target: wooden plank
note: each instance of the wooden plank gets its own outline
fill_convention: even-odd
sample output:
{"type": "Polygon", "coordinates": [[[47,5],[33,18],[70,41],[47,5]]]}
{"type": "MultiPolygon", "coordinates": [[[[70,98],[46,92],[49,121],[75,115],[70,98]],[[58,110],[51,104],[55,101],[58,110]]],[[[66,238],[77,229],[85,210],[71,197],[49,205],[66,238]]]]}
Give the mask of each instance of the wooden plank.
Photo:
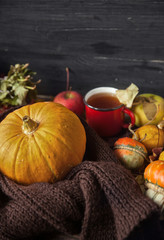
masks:
{"type": "Polygon", "coordinates": [[[163,28],[164,18],[164,2],[147,0],[134,2],[127,0],[123,2],[118,0],[116,1],[95,0],[83,1],[68,1],[64,0],[58,1],[39,1],[25,0],[21,1],[1,0],[0,5],[0,72],[7,72],[10,64],[29,62],[31,68],[37,72],[42,81],[39,87],[39,92],[42,94],[56,95],[59,91],[65,90],[66,80],[65,68],[70,67],[70,79],[72,88],[79,91],[83,94],[92,87],[101,86],[114,86],[120,88],[125,88],[132,82],[136,83],[142,92],[153,92],[163,96],[164,82],[163,84],[164,72],[164,32],[163,28]]]}

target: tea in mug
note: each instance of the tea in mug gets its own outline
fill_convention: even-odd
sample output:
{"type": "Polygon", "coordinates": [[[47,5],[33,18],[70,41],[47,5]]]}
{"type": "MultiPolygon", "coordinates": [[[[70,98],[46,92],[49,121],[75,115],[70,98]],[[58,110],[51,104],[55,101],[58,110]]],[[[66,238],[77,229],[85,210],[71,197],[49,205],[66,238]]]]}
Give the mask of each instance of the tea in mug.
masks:
{"type": "Polygon", "coordinates": [[[91,106],[95,108],[106,109],[116,108],[117,107],[121,105],[120,101],[118,99],[115,94],[109,93],[103,92],[105,93],[97,93],[88,98],[87,103],[91,106]]]}

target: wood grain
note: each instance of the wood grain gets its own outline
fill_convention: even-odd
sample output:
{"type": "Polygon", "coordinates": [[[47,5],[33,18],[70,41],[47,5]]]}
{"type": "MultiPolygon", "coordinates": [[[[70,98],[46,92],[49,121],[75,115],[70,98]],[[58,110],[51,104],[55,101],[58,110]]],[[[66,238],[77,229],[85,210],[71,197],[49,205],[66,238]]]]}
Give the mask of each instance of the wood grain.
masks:
{"type": "Polygon", "coordinates": [[[150,92],[164,96],[164,30],[163,26],[164,22],[164,1],[159,1],[141,0],[135,1],[127,0],[123,1],[117,0],[114,1],[108,0],[62,0],[58,1],[28,0],[0,0],[0,72],[7,72],[11,64],[29,62],[31,69],[37,72],[37,77],[42,79],[42,83],[37,87],[40,94],[47,94],[55,96],[57,93],[66,89],[66,67],[70,67],[70,84],[74,90],[77,90],[84,95],[87,91],[94,87],[101,86],[111,86],[119,88],[125,88],[129,86],[131,82],[135,83],[139,88],[141,92],[150,92]]]}

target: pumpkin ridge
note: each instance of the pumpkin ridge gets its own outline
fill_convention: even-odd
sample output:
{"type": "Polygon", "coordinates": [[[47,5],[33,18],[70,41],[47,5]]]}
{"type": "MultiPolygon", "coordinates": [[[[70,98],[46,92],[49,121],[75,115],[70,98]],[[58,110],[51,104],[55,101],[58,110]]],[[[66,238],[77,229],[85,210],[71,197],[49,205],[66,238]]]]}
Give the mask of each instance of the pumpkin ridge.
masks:
{"type": "Polygon", "coordinates": [[[20,126],[15,124],[10,123],[4,124],[2,123],[3,126],[15,126],[13,127],[18,126],[20,126]]]}
{"type": "MultiPolygon", "coordinates": [[[[67,149],[70,149],[68,150],[72,152],[72,149],[69,148],[58,136],[56,136],[57,135],[53,133],[53,135],[51,132],[47,131],[44,129],[44,133],[45,132],[52,135],[53,137],[54,135],[56,139],[57,137],[57,140],[63,144],[64,144],[65,147],[67,147],[67,149]]],[[[76,154],[77,159],[80,160],[76,152],[73,152],[73,154],[76,154]]],[[[78,160],[78,162],[79,162],[79,161],[78,160]]]]}
{"type": "MultiPolygon", "coordinates": [[[[40,119],[39,122],[42,122],[45,117],[45,114],[43,114],[45,110],[46,107],[50,107],[47,105],[53,105],[54,108],[54,103],[52,102],[46,102],[46,105],[44,101],[44,105],[42,102],[38,103],[41,105],[37,107],[38,111],[36,112],[37,111],[32,108],[35,108],[35,104],[39,104],[37,103],[34,103],[30,108],[30,105],[28,105],[29,109],[29,117],[33,119],[35,121],[39,121],[37,120],[38,118],[40,119]],[[35,111],[34,112],[34,113],[31,112],[35,111]],[[39,114],[39,117],[38,116],[39,114]]],[[[55,109],[56,113],[58,110],[59,109],[55,109]]],[[[47,115],[46,117],[46,122],[47,120],[47,115]]],[[[50,111],[49,109],[48,111],[50,111]]]]}
{"type": "MultiPolygon", "coordinates": [[[[159,174],[161,177],[161,175],[164,176],[164,169],[162,169],[159,174]]],[[[160,179],[158,179],[158,182],[160,182],[160,179]]]]}
{"type": "Polygon", "coordinates": [[[118,145],[113,148],[115,149],[119,149],[132,150],[133,148],[133,152],[135,152],[142,156],[143,157],[145,157],[143,158],[147,160],[146,154],[141,150],[137,150],[136,148],[132,147],[129,145],[130,146],[122,145],[118,145]]]}
{"type": "MultiPolygon", "coordinates": [[[[56,178],[56,174],[53,170],[49,164],[49,163],[46,158],[45,158],[43,153],[42,152],[40,147],[39,146],[38,142],[37,142],[35,134],[34,135],[33,134],[34,138],[36,144],[38,148],[40,153],[42,154],[43,158],[45,161],[49,169],[52,173],[54,176],[54,178],[56,178]]],[[[39,135],[40,135],[38,132],[36,133],[39,135]]]]}
{"type": "Polygon", "coordinates": [[[14,113],[16,117],[19,117],[22,121],[22,116],[23,115],[19,114],[19,109],[18,109],[13,112],[11,113],[14,113]]]}
{"type": "MultiPolygon", "coordinates": [[[[31,109],[29,105],[28,109],[29,111],[28,110],[29,114],[28,112],[29,115],[28,116],[34,120],[34,121],[38,121],[35,119],[35,120],[33,119],[37,117],[36,116],[39,114],[42,115],[42,111],[43,111],[46,106],[47,108],[47,104],[43,106],[41,107],[43,108],[39,108],[38,106],[38,110],[37,114],[36,111],[33,115],[32,113],[33,111],[32,107],[31,109]]],[[[41,118],[39,122],[43,121],[42,120],[41,118]]],[[[34,108],[35,103],[33,106],[34,108]]]]}
{"type": "MultiPolygon", "coordinates": [[[[10,117],[10,115],[11,113],[15,115],[15,116],[20,118],[22,121],[22,118],[16,113],[14,112],[20,109],[18,109],[16,110],[15,111],[8,114],[5,119],[3,119],[0,123],[2,124],[0,125],[9,125],[13,126],[11,125],[15,126],[17,124],[14,124],[18,122],[16,120],[12,125],[12,123],[7,123],[9,122],[5,123],[4,123],[6,120],[6,118],[8,122],[9,120],[11,122],[12,120],[10,117]],[[4,122],[4,120],[5,120],[5,121],[4,122]]],[[[18,125],[19,127],[19,122],[18,125]]]]}
{"type": "Polygon", "coordinates": [[[159,170],[159,169],[161,166],[162,164],[163,166],[163,162],[161,162],[156,168],[156,172],[155,170],[156,174],[158,172],[159,175],[158,176],[156,179],[156,185],[158,185],[159,177],[160,173],[163,171],[164,171],[164,170],[159,170]]]}
{"type": "MultiPolygon", "coordinates": [[[[12,137],[7,139],[0,147],[1,147],[8,141],[12,139],[12,138],[18,136],[16,135],[12,136],[12,137]]],[[[12,171],[12,173],[14,176],[15,177],[16,177],[15,173],[15,169],[16,157],[15,159],[15,160],[13,164],[14,166],[14,171],[12,171]]],[[[20,142],[23,140],[23,136],[19,136],[21,137],[20,142]]],[[[16,148],[17,152],[15,155],[16,156],[17,156],[18,152],[18,148],[16,148]]],[[[4,156],[2,160],[2,163],[3,161],[6,156],[4,156]]],[[[1,166],[0,168],[1,170],[1,166]]]]}
{"type": "MultiPolygon", "coordinates": [[[[7,141],[3,142],[2,146],[1,144],[0,147],[1,147],[8,141],[12,139],[13,138],[18,136],[18,134],[14,134],[16,135],[9,137],[11,138],[9,138],[5,140],[7,141]]],[[[21,133],[20,135],[22,135],[21,133]]]]}
{"type": "MultiPolygon", "coordinates": [[[[13,174],[14,172],[14,177],[16,180],[17,182],[17,179],[16,174],[17,176],[16,172],[16,168],[17,158],[19,151],[19,147],[17,147],[17,153],[14,155],[17,157],[13,158],[15,159],[14,162],[13,166],[14,164],[14,169],[13,174]]],[[[21,139],[19,145],[20,147],[23,141],[25,136],[21,136],[21,139]]]]}

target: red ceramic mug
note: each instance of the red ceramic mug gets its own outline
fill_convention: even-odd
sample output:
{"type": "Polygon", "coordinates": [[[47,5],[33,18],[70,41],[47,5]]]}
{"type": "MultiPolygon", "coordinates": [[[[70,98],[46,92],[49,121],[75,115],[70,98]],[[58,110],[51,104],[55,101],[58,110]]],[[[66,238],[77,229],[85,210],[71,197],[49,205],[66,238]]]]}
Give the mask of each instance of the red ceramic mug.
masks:
{"type": "Polygon", "coordinates": [[[95,88],[91,90],[85,95],[84,99],[86,116],[86,120],[89,126],[96,130],[97,133],[102,137],[106,137],[115,136],[121,132],[122,128],[128,128],[129,124],[130,123],[125,123],[125,114],[129,115],[132,126],[135,124],[135,117],[132,111],[131,111],[122,104],[119,101],[116,96],[116,88],[108,87],[98,87],[100,88],[95,88]]]}

